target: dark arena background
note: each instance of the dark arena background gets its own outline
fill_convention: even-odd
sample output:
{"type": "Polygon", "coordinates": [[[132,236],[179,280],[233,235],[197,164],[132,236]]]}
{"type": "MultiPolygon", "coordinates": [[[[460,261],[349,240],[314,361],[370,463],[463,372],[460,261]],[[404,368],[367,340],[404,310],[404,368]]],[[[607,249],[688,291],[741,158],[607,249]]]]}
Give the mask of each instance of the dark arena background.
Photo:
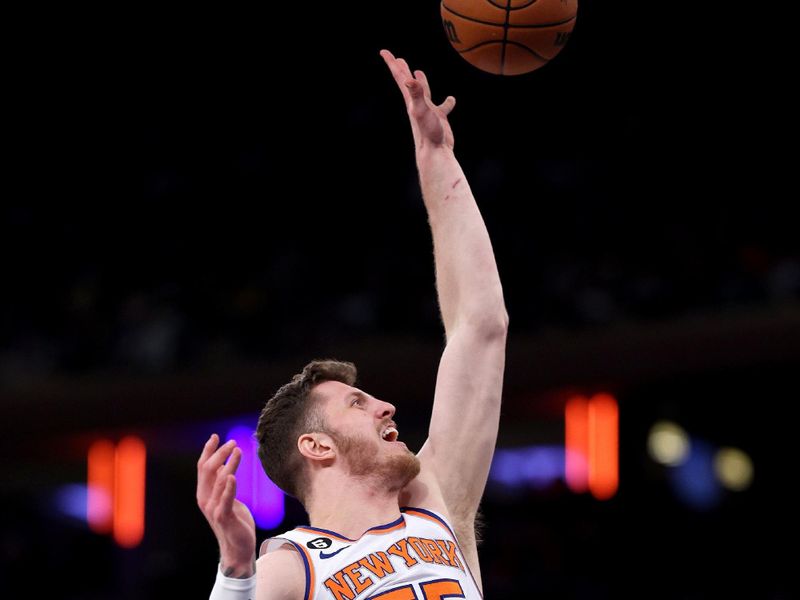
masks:
{"type": "MultiPolygon", "coordinates": [[[[492,237],[510,318],[504,404],[496,455],[482,506],[485,523],[481,559],[486,598],[605,599],[627,594],[656,599],[797,598],[793,551],[797,522],[795,409],[800,371],[800,246],[797,223],[796,102],[789,94],[790,68],[780,74],[780,16],[760,7],[581,0],[571,40],[551,63],[528,75],[504,78],[483,73],[460,58],[447,41],[436,2],[265,4],[250,12],[232,7],[45,12],[9,18],[6,25],[19,40],[8,54],[6,192],[2,201],[3,294],[0,303],[0,404],[4,469],[0,492],[0,596],[81,599],[208,598],[218,559],[215,540],[195,502],[195,462],[211,431],[245,440],[264,401],[310,359],[330,356],[357,363],[362,388],[396,405],[401,436],[416,451],[424,439],[443,334],[437,311],[430,236],[416,178],[413,146],[401,97],[378,52],[384,46],[427,73],[437,102],[453,94],[456,148],[492,237]],[[596,446],[579,433],[591,428],[611,453],[605,488],[586,487],[596,446]],[[619,416],[600,426],[585,422],[593,402],[609,397],[619,416]]],[[[271,495],[258,538],[307,522],[297,502],[271,495]]],[[[260,503],[256,467],[239,477],[256,481],[248,493],[260,503]]]]}

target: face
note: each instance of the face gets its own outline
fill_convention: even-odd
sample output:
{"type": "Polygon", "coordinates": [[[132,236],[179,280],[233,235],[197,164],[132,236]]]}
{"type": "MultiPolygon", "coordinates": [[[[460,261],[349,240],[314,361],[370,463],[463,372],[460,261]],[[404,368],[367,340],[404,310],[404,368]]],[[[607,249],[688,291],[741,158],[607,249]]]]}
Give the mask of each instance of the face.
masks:
{"type": "Polygon", "coordinates": [[[322,401],[325,420],[339,452],[348,466],[351,475],[358,477],[374,477],[384,489],[399,491],[419,473],[420,466],[417,457],[399,440],[396,425],[393,420],[395,407],[389,403],[381,401],[357,388],[335,381],[327,381],[318,385],[315,389],[322,401]]]}

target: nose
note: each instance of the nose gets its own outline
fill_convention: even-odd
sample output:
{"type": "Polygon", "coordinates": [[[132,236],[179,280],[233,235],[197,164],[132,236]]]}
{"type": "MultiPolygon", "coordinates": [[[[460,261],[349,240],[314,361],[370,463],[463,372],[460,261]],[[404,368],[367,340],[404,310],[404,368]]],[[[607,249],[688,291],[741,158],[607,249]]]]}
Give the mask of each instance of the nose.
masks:
{"type": "Polygon", "coordinates": [[[396,410],[395,406],[390,403],[383,401],[378,401],[378,406],[379,416],[381,419],[390,418],[395,414],[396,410]]]}

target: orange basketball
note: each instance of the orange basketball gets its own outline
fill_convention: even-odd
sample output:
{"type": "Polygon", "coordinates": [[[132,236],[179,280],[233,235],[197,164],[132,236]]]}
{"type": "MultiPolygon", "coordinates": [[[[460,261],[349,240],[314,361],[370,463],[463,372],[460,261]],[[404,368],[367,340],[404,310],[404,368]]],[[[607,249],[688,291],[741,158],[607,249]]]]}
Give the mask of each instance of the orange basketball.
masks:
{"type": "Polygon", "coordinates": [[[573,29],[577,13],[577,0],[441,0],[441,14],[444,28],[451,44],[464,59],[481,70],[500,75],[518,75],[538,69],[556,56],[566,43],[573,29]]]}

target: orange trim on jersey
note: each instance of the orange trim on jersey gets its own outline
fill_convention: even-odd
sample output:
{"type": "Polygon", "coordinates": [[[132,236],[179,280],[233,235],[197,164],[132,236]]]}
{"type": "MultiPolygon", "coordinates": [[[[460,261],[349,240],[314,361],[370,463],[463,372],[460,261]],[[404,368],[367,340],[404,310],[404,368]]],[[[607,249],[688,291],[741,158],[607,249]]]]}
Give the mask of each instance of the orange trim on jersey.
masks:
{"type": "Polygon", "coordinates": [[[410,508],[406,508],[402,510],[404,513],[429,520],[431,522],[435,523],[446,531],[453,539],[453,541],[457,541],[454,533],[449,527],[444,520],[437,517],[415,509],[410,508]]]}
{"type": "Polygon", "coordinates": [[[365,533],[372,534],[376,534],[380,535],[396,531],[406,527],[405,521],[399,523],[391,528],[373,531],[369,531],[365,533]]]}

